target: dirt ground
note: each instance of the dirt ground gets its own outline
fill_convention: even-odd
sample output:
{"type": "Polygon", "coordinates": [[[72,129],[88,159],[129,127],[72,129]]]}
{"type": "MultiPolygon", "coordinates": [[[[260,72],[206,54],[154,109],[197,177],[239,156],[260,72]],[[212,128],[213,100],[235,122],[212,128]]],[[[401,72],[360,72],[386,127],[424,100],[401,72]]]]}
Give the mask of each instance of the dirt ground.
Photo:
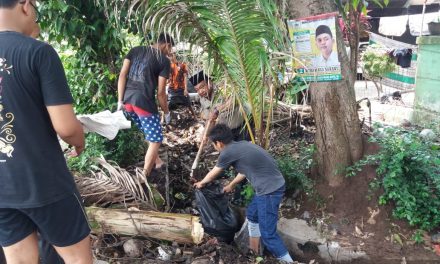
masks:
{"type": "MultiPolygon", "coordinates": [[[[302,218],[306,211],[310,216],[309,221],[311,225],[317,225],[326,237],[354,250],[366,252],[371,260],[351,263],[381,263],[385,264],[424,263],[440,263],[440,257],[434,254],[430,242],[430,238],[427,234],[425,244],[417,245],[410,239],[415,230],[402,221],[397,221],[392,217],[390,205],[379,207],[377,201],[378,193],[372,195],[371,199],[367,199],[369,182],[376,177],[375,168],[370,166],[365,168],[359,175],[349,178],[339,187],[331,188],[312,171],[310,177],[315,181],[316,197],[311,198],[302,193],[296,198],[293,206],[285,204],[292,194],[287,194],[282,206],[281,215],[288,218],[302,218]],[[371,221],[371,211],[379,212],[371,221]]],[[[170,244],[169,242],[152,240],[145,238],[136,238],[141,241],[144,254],[142,258],[130,258],[123,252],[122,245],[128,239],[114,236],[95,237],[95,253],[99,259],[112,263],[253,263],[257,263],[256,257],[247,252],[240,252],[235,245],[212,244],[209,235],[200,246],[170,244]],[[168,248],[170,252],[174,252],[172,261],[159,260],[158,247],[168,248]]],[[[166,130],[165,150],[160,155],[168,164],[170,199],[170,212],[198,214],[194,201],[194,195],[190,177],[191,166],[197,152],[204,126],[204,121],[195,119],[183,111],[173,112],[173,120],[166,130]]],[[[296,153],[300,141],[312,145],[314,131],[313,120],[307,119],[299,122],[277,124],[271,132],[271,152],[277,156],[285,152],[296,153]]],[[[215,163],[217,156],[212,147],[207,146],[202,156],[200,165],[195,174],[195,179],[201,179],[215,163]]],[[[312,248],[310,250],[304,245],[305,258],[297,259],[303,263],[324,263],[312,248]]],[[[161,193],[165,194],[166,178],[161,173],[152,175],[149,182],[156,186],[161,193]]],[[[374,153],[379,148],[365,141],[366,145],[365,154],[374,153]]],[[[275,259],[267,255],[261,263],[278,263],[275,259]]]]}
{"type": "MultiPolygon", "coordinates": [[[[316,219],[324,219],[324,230],[332,241],[338,242],[341,246],[351,248],[358,251],[364,251],[370,257],[370,261],[357,261],[351,263],[370,263],[393,264],[412,263],[416,264],[440,263],[440,257],[433,253],[430,236],[425,233],[425,244],[419,245],[410,239],[416,229],[411,227],[404,221],[395,219],[392,215],[392,205],[378,206],[378,198],[381,192],[370,193],[368,184],[376,177],[375,167],[368,166],[356,176],[347,178],[342,185],[336,188],[331,188],[324,182],[320,180],[312,173],[311,177],[316,181],[316,189],[323,201],[310,200],[304,199],[300,210],[289,215],[300,218],[306,210],[316,219]],[[375,217],[371,218],[373,210],[375,217]]],[[[372,154],[378,150],[378,146],[365,141],[365,155],[372,154]]]]}

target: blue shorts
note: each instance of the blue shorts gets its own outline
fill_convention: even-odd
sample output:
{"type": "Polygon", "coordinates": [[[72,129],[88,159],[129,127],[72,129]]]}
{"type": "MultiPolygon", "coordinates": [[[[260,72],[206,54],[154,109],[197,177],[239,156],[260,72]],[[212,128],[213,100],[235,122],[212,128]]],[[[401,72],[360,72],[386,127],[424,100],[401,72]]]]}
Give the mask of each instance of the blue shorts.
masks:
{"type": "Polygon", "coordinates": [[[87,217],[83,209],[82,203],[78,197],[73,194],[59,201],[41,207],[16,209],[14,208],[0,208],[0,246],[5,247],[10,246],[22,240],[34,232],[38,232],[43,239],[52,245],[59,247],[64,247],[73,245],[81,241],[90,234],[90,228],[87,221],[87,217]]]}
{"type": "Polygon", "coordinates": [[[162,125],[161,127],[160,121],[159,114],[151,114],[147,116],[141,116],[135,113],[136,112],[126,111],[130,118],[143,133],[147,141],[155,143],[161,143],[163,139],[162,130],[162,125]]]}

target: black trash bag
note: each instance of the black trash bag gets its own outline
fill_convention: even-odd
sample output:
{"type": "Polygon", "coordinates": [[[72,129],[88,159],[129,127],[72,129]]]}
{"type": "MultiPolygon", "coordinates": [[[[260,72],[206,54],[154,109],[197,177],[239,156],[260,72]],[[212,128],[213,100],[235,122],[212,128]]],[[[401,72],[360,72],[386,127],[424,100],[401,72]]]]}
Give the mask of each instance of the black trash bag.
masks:
{"type": "Polygon", "coordinates": [[[217,183],[213,183],[201,189],[196,189],[195,192],[196,200],[201,219],[201,222],[205,232],[210,235],[216,237],[220,242],[231,243],[234,239],[234,235],[240,228],[238,218],[235,213],[229,205],[229,198],[222,192],[223,186],[217,183]]]}

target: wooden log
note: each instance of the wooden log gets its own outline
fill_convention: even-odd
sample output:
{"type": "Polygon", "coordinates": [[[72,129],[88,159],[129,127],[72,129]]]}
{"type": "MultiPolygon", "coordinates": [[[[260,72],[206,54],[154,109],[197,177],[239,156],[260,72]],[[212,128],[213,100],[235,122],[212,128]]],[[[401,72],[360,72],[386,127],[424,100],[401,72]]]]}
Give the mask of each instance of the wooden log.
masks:
{"type": "Polygon", "coordinates": [[[303,112],[311,112],[311,106],[302,104],[301,105],[297,104],[289,104],[279,101],[277,102],[278,106],[278,107],[281,111],[282,112],[287,113],[286,109],[287,110],[289,110],[303,112]]]}
{"type": "Polygon", "coordinates": [[[136,235],[154,238],[162,240],[173,241],[180,243],[190,243],[199,244],[203,239],[204,231],[198,217],[187,214],[178,214],[147,211],[130,211],[123,209],[113,209],[93,207],[87,207],[86,210],[93,233],[105,233],[132,236],[136,235]]]}

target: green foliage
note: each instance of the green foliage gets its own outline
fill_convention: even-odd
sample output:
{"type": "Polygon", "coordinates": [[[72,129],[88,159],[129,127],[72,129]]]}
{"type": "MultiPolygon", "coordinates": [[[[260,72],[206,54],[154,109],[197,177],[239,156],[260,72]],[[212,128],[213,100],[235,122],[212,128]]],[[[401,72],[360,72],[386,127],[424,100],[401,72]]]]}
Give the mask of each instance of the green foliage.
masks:
{"type": "Polygon", "coordinates": [[[105,144],[106,149],[109,153],[106,157],[107,160],[113,160],[122,167],[126,167],[134,164],[144,159],[144,157],[147,147],[144,139],[144,135],[139,131],[137,127],[133,126],[131,129],[125,130],[120,131],[115,139],[111,141],[107,141],[105,144]]]}
{"type": "Polygon", "coordinates": [[[379,144],[381,148],[377,154],[368,156],[349,169],[349,175],[355,175],[357,171],[361,170],[361,166],[368,164],[374,164],[378,165],[376,172],[378,175],[376,179],[370,183],[370,187],[375,190],[382,187],[383,193],[379,199],[379,204],[383,205],[391,202],[395,207],[392,214],[397,218],[407,220],[410,225],[419,227],[424,230],[430,230],[437,227],[440,223],[440,148],[432,142],[420,137],[418,131],[406,130],[399,128],[382,128],[378,127],[376,135],[369,140],[379,144]]]}
{"type": "Polygon", "coordinates": [[[363,67],[365,71],[370,77],[374,77],[378,78],[383,77],[388,73],[392,72],[395,68],[395,64],[392,59],[383,52],[379,45],[370,45],[367,49],[362,55],[363,67]]]}
{"type": "Polygon", "coordinates": [[[116,57],[123,48],[125,39],[124,32],[117,25],[117,20],[116,16],[123,16],[128,12],[125,10],[116,10],[95,4],[93,1],[71,0],[72,1],[60,0],[49,0],[41,3],[39,7],[41,14],[41,20],[40,25],[45,37],[50,41],[59,43],[74,48],[91,60],[95,62],[110,64],[114,63],[116,57]]]}
{"type": "Polygon", "coordinates": [[[424,240],[423,231],[424,230],[416,230],[413,235],[411,239],[417,243],[417,244],[421,244],[425,242],[424,240]]]}
{"type": "Polygon", "coordinates": [[[88,134],[86,137],[86,146],[84,152],[80,156],[67,159],[67,163],[70,170],[82,173],[88,173],[92,165],[97,165],[97,162],[95,160],[96,157],[100,157],[101,155],[105,156],[109,154],[105,149],[105,145],[104,144],[105,138],[102,137],[96,134],[88,134]]]}
{"type": "MultiPolygon", "coordinates": [[[[70,88],[75,101],[74,105],[77,114],[88,114],[100,112],[106,110],[114,110],[117,102],[115,87],[117,75],[111,72],[108,65],[97,62],[89,61],[78,54],[66,51],[61,56],[70,88]]],[[[143,136],[136,128],[131,128],[133,129],[120,131],[115,139],[110,141],[96,134],[91,134],[86,137],[87,147],[84,153],[80,157],[73,159],[69,162],[70,169],[78,171],[85,172],[89,170],[91,164],[94,164],[94,158],[102,155],[105,159],[114,161],[122,167],[125,167],[137,162],[142,159],[145,151],[143,136]]]]}
{"type": "MultiPolygon", "coordinates": [[[[270,52],[288,50],[288,36],[285,24],[280,18],[277,7],[272,0],[159,0],[155,1],[142,1],[128,8],[133,11],[133,16],[147,18],[145,25],[147,30],[155,32],[169,32],[181,39],[187,39],[195,45],[202,47],[206,54],[210,63],[207,68],[216,76],[225,76],[224,80],[242,110],[245,104],[249,105],[255,130],[249,129],[251,125],[246,115],[245,120],[252,139],[255,142],[254,130],[261,135],[267,134],[270,121],[269,117],[266,121],[266,128],[262,116],[271,116],[273,100],[268,102],[267,97],[273,99],[273,89],[269,89],[269,79],[276,85],[278,81],[275,72],[276,67],[272,67],[270,52]]],[[[104,0],[97,1],[110,6],[117,6],[121,9],[125,9],[130,5],[130,1],[104,0]]],[[[259,139],[262,146],[267,137],[263,137],[259,139]]]]}
{"type": "Polygon", "coordinates": [[[347,15],[350,11],[359,12],[365,15],[367,14],[367,12],[368,2],[372,2],[378,6],[382,8],[383,8],[389,4],[389,0],[374,0],[370,1],[360,0],[350,0],[348,1],[335,1],[339,9],[343,15],[344,20],[348,19],[347,18],[347,15]]]}
{"type": "Polygon", "coordinates": [[[77,114],[85,114],[96,113],[108,109],[114,109],[117,101],[115,88],[115,84],[117,79],[117,75],[109,70],[108,65],[102,64],[97,62],[89,61],[78,56],[81,54],[73,53],[68,50],[60,55],[65,69],[66,75],[75,103],[74,102],[75,108],[77,114]]]}
{"type": "Polygon", "coordinates": [[[88,173],[92,165],[98,165],[94,158],[102,156],[107,160],[110,160],[115,162],[122,167],[125,167],[136,163],[143,159],[144,155],[146,149],[144,145],[143,135],[138,130],[138,129],[134,127],[130,129],[120,131],[114,140],[109,140],[101,136],[94,133],[88,134],[86,137],[86,147],[84,152],[78,157],[68,159],[68,165],[71,170],[83,173],[88,173]]]}
{"type": "Polygon", "coordinates": [[[277,158],[278,167],[285,178],[286,182],[286,191],[292,193],[297,190],[302,190],[306,193],[310,194],[313,190],[313,181],[308,177],[309,171],[313,163],[312,157],[314,150],[313,146],[309,146],[307,147],[301,147],[299,153],[298,157],[294,157],[289,155],[282,156],[277,158]]]}
{"type": "Polygon", "coordinates": [[[244,205],[246,206],[250,203],[252,199],[255,194],[255,192],[253,188],[250,183],[247,183],[243,188],[240,194],[242,195],[244,201],[244,205]]]}
{"type": "MultiPolygon", "coordinates": [[[[135,20],[126,19],[124,24],[119,23],[121,17],[126,17],[128,13],[128,8],[114,9],[94,1],[85,1],[77,0],[69,1],[49,0],[40,3],[42,37],[54,45],[60,53],[68,81],[74,100],[74,106],[77,114],[90,114],[115,109],[117,100],[116,95],[116,87],[119,70],[120,60],[129,48],[130,42],[139,42],[140,37],[133,37],[132,31],[136,33],[135,20]]],[[[95,164],[94,158],[102,156],[108,160],[113,160],[121,166],[131,165],[143,158],[145,149],[143,135],[134,128],[129,130],[120,131],[116,139],[110,141],[98,135],[92,133],[86,136],[86,149],[80,157],[69,159],[68,164],[71,170],[82,172],[88,172],[91,165],[95,164]]]]}
{"type": "Polygon", "coordinates": [[[298,104],[302,102],[298,102],[298,95],[302,92],[309,88],[308,84],[300,80],[296,79],[295,80],[289,83],[286,88],[285,93],[285,97],[284,101],[289,104],[298,104]]]}
{"type": "Polygon", "coordinates": [[[353,0],[343,1],[339,0],[334,2],[338,5],[339,12],[342,16],[343,20],[343,24],[341,25],[341,29],[344,36],[344,39],[348,41],[350,49],[350,67],[352,78],[355,78],[358,66],[359,52],[359,47],[360,39],[368,33],[366,32],[371,30],[371,26],[367,18],[367,9],[368,5],[372,2],[382,8],[388,5],[389,0],[374,0],[370,1],[360,0],[353,0]]]}

